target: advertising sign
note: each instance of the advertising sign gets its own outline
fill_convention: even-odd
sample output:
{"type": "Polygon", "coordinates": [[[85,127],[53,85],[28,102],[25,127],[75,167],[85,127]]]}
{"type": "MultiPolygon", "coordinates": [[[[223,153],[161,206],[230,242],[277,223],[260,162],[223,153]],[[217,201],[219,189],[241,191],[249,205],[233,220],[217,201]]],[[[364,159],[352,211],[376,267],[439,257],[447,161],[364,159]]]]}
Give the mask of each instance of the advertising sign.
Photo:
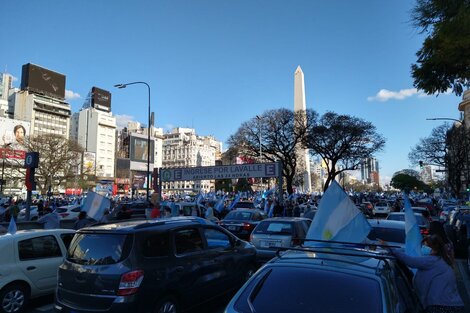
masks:
{"type": "Polygon", "coordinates": [[[30,63],[23,65],[22,69],[21,88],[23,90],[28,90],[35,93],[43,94],[50,97],[64,99],[65,97],[65,85],[66,79],[65,75],[52,71],[30,63]]]}
{"type": "Polygon", "coordinates": [[[108,91],[101,89],[97,87],[92,87],[92,91],[91,102],[92,107],[108,112],[110,112],[111,108],[111,93],[108,91]]]}
{"type": "Polygon", "coordinates": [[[95,174],[96,168],[96,155],[94,152],[90,152],[86,151],[83,155],[83,174],[95,174]]]}
{"type": "Polygon", "coordinates": [[[0,148],[26,151],[25,142],[25,138],[30,135],[30,123],[23,121],[1,117],[0,118],[0,148]]]}
{"type": "MultiPolygon", "coordinates": [[[[148,149],[147,143],[148,139],[143,135],[142,137],[138,137],[134,135],[131,135],[130,140],[130,160],[133,161],[139,162],[143,162],[147,163],[147,159],[148,149]]],[[[150,143],[150,163],[154,163],[154,140],[155,139],[151,138],[150,143]]]]}
{"type": "Polygon", "coordinates": [[[170,168],[162,169],[160,173],[162,183],[163,182],[178,181],[213,180],[218,179],[254,178],[259,177],[279,177],[279,167],[277,163],[259,163],[257,164],[225,165],[221,166],[194,167],[190,168],[170,168]]]}

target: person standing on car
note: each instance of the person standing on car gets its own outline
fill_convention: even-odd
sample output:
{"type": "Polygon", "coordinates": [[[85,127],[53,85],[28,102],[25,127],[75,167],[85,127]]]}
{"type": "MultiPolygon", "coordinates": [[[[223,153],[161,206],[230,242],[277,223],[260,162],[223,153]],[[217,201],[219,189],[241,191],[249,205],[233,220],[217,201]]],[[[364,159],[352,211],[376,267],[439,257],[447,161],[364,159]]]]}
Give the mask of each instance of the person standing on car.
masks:
{"type": "Polygon", "coordinates": [[[60,228],[60,217],[58,213],[50,208],[46,208],[48,209],[45,209],[46,214],[38,219],[37,222],[43,224],[44,224],[44,229],[56,229],[60,228]]]}
{"type": "MultiPolygon", "coordinates": [[[[457,284],[452,262],[445,249],[445,245],[442,239],[437,235],[431,235],[423,240],[423,256],[411,256],[404,253],[399,249],[390,249],[395,256],[409,267],[417,269],[413,282],[417,293],[426,313],[464,313],[464,304],[460,296],[457,288],[457,284]]],[[[380,240],[382,244],[386,243],[380,240]]]]}
{"type": "Polygon", "coordinates": [[[84,211],[80,211],[78,216],[78,220],[74,223],[74,229],[77,230],[86,227],[90,222],[87,217],[87,213],[84,211]]]}

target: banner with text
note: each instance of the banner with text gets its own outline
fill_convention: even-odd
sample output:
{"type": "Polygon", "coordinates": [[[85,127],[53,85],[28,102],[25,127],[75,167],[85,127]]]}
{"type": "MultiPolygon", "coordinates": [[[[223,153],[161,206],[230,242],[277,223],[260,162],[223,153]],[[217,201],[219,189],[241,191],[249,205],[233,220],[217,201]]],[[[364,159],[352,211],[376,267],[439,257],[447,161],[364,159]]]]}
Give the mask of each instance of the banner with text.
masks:
{"type": "Polygon", "coordinates": [[[211,166],[203,167],[181,168],[167,168],[161,169],[160,173],[162,182],[177,181],[213,180],[220,179],[254,178],[259,177],[279,177],[279,168],[277,163],[262,163],[260,164],[241,164],[233,165],[211,166]]]}

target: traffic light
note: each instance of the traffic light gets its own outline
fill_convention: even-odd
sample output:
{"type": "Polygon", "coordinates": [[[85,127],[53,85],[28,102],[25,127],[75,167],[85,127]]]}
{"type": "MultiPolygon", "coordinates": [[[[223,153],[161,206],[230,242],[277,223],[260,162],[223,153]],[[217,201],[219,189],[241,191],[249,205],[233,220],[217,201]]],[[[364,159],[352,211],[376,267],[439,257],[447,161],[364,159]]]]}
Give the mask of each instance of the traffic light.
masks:
{"type": "Polygon", "coordinates": [[[419,161],[419,165],[422,170],[424,165],[423,161],[419,161]]]}

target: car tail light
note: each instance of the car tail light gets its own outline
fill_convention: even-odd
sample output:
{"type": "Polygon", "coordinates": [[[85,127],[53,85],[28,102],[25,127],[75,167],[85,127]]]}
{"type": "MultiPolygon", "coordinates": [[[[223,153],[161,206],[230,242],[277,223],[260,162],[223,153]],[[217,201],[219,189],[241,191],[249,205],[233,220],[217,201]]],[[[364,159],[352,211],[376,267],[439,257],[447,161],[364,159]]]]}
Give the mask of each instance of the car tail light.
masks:
{"type": "Polygon", "coordinates": [[[63,218],[67,217],[69,214],[70,213],[60,213],[59,215],[63,218]]]}
{"type": "Polygon", "coordinates": [[[424,228],[425,229],[420,229],[421,236],[422,235],[428,235],[429,234],[429,230],[424,228]]]}
{"type": "Polygon", "coordinates": [[[243,223],[243,229],[245,230],[249,230],[253,228],[253,225],[248,223],[243,223]]]}
{"type": "Polygon", "coordinates": [[[121,277],[120,283],[119,285],[119,289],[117,293],[120,296],[124,296],[131,295],[137,293],[137,292],[142,281],[144,277],[144,271],[140,270],[135,270],[137,271],[133,271],[123,274],[121,277]]]}

